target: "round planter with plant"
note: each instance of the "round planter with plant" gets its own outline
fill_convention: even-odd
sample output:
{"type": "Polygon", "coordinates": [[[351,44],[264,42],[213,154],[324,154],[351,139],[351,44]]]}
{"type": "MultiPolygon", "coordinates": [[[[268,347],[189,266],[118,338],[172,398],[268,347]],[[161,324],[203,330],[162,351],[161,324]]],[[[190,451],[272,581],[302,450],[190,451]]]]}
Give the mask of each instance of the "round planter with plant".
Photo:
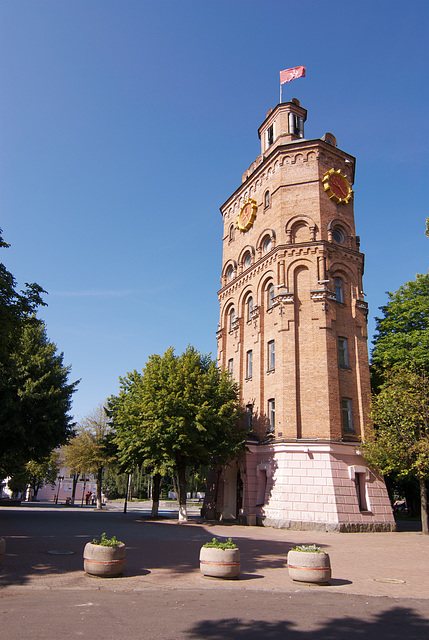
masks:
{"type": "Polygon", "coordinates": [[[287,557],[288,570],[291,578],[295,581],[324,584],[329,582],[331,578],[330,556],[315,545],[300,545],[290,550],[287,557]]]}
{"type": "Polygon", "coordinates": [[[200,551],[200,570],[202,574],[206,576],[224,578],[228,579],[235,578],[240,574],[240,551],[230,538],[225,542],[220,542],[217,538],[213,538],[211,542],[204,544],[200,551]]]}
{"type": "Polygon", "coordinates": [[[84,552],[84,568],[85,572],[91,575],[101,577],[115,577],[121,575],[125,568],[125,551],[126,549],[125,544],[117,540],[115,536],[110,539],[106,538],[106,534],[104,532],[100,540],[95,539],[85,545],[84,552]]]}

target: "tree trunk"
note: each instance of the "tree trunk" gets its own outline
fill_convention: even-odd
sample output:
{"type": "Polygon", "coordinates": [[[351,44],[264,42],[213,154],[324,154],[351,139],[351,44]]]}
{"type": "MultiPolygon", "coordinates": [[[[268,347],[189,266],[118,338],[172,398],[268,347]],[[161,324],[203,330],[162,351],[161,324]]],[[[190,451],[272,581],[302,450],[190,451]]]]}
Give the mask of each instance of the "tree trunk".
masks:
{"type": "Polygon", "coordinates": [[[124,502],[123,513],[127,513],[127,506],[129,489],[130,481],[131,474],[127,474],[127,485],[126,489],[124,502]]]}
{"type": "Polygon", "coordinates": [[[101,495],[102,481],[102,468],[99,468],[97,471],[96,488],[97,510],[101,510],[102,508],[102,499],[101,495]]]}
{"type": "Polygon", "coordinates": [[[428,509],[427,500],[427,495],[426,480],[422,478],[419,478],[420,493],[421,501],[421,512],[422,530],[422,534],[429,535],[428,509]]]}
{"type": "Polygon", "coordinates": [[[79,472],[75,473],[74,473],[73,477],[72,488],[71,505],[74,505],[75,501],[76,491],[77,485],[79,478],[79,472]]]}
{"type": "Polygon", "coordinates": [[[155,518],[158,516],[159,504],[160,493],[161,483],[161,474],[155,473],[152,479],[152,507],[151,516],[155,518]]]}
{"type": "Polygon", "coordinates": [[[181,459],[177,461],[178,492],[179,512],[179,523],[187,522],[187,490],[186,467],[186,462],[181,459]]]}

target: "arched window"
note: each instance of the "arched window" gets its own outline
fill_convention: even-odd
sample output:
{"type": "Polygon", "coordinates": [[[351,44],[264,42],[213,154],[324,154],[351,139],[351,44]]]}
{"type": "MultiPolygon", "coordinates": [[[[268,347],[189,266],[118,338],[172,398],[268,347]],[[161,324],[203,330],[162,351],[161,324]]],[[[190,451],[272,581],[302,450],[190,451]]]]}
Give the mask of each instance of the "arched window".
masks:
{"type": "Polygon", "coordinates": [[[341,302],[339,303],[344,303],[344,286],[343,281],[340,277],[335,277],[334,280],[335,293],[336,301],[341,302]]]}
{"type": "Polygon", "coordinates": [[[270,309],[273,307],[274,303],[274,285],[271,283],[267,288],[267,308],[270,309]]]}
{"type": "Polygon", "coordinates": [[[249,296],[247,300],[247,320],[251,322],[253,310],[254,307],[253,298],[252,296],[249,296]]]}
{"type": "Polygon", "coordinates": [[[226,273],[227,281],[231,281],[233,279],[234,275],[234,268],[231,266],[229,266],[226,273]]]}
{"type": "Polygon", "coordinates": [[[345,236],[343,231],[339,226],[335,226],[332,231],[332,238],[335,242],[339,244],[343,244],[345,240],[345,236]]]}
{"type": "Polygon", "coordinates": [[[234,225],[231,225],[229,231],[229,239],[231,242],[234,238],[234,225]]]}
{"type": "Polygon", "coordinates": [[[264,239],[262,244],[263,252],[266,253],[271,249],[272,245],[272,241],[270,236],[266,236],[264,239]]]}
{"type": "Polygon", "coordinates": [[[233,327],[235,320],[235,311],[234,307],[232,307],[229,313],[229,331],[232,331],[234,327],[233,327]]]}
{"type": "Polygon", "coordinates": [[[247,268],[251,265],[252,257],[250,251],[247,251],[244,257],[244,267],[247,268]]]}
{"type": "Polygon", "coordinates": [[[264,199],[264,207],[265,209],[269,207],[270,203],[270,194],[268,190],[265,192],[264,199]]]}

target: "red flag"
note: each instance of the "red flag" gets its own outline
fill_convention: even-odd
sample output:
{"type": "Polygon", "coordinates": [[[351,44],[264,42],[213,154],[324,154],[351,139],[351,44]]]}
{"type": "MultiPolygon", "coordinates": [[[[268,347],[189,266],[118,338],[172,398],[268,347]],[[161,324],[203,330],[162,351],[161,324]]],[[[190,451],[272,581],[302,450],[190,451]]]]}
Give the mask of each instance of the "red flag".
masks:
{"type": "Polygon", "coordinates": [[[304,66],[297,67],[281,71],[280,72],[280,84],[283,84],[297,78],[301,77],[305,77],[306,69],[304,66]]]}

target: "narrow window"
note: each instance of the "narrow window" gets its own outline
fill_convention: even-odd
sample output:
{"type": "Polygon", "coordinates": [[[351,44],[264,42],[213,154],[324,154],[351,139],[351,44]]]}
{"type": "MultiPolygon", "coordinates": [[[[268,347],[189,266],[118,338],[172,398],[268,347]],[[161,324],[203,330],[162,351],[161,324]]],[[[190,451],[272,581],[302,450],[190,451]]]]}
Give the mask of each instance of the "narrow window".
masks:
{"type": "Polygon", "coordinates": [[[245,268],[248,268],[251,264],[251,254],[250,252],[246,252],[244,259],[244,264],[245,268]]]}
{"type": "Polygon", "coordinates": [[[270,250],[272,245],[272,241],[270,236],[266,236],[264,239],[263,244],[263,252],[266,253],[270,250]]]}
{"type": "Polygon", "coordinates": [[[252,431],[252,421],[253,409],[253,405],[249,404],[246,407],[246,427],[248,431],[252,431]]]}
{"type": "Polygon", "coordinates": [[[267,289],[267,305],[268,309],[271,309],[273,307],[274,303],[274,285],[272,284],[270,284],[267,289]]]}
{"type": "Polygon", "coordinates": [[[343,433],[355,433],[353,426],[352,404],[352,400],[348,398],[342,398],[341,405],[342,409],[342,413],[343,433]]]}
{"type": "Polygon", "coordinates": [[[268,129],[267,132],[267,145],[269,146],[273,144],[274,140],[274,128],[272,124],[268,129]]]}
{"type": "Polygon", "coordinates": [[[253,355],[252,350],[248,350],[246,356],[246,379],[252,378],[253,357],[253,355]]]}
{"type": "Polygon", "coordinates": [[[339,363],[340,367],[343,367],[348,368],[349,366],[348,345],[348,342],[346,338],[338,338],[338,347],[339,363]]]}
{"type": "Polygon", "coordinates": [[[252,315],[254,306],[253,302],[253,298],[251,296],[248,298],[247,305],[247,320],[250,321],[252,320],[252,315]]]}
{"type": "Polygon", "coordinates": [[[229,266],[227,272],[226,277],[227,275],[227,280],[230,281],[233,279],[234,275],[234,270],[232,266],[229,266]]]}
{"type": "Polygon", "coordinates": [[[231,379],[233,376],[233,359],[229,359],[228,362],[228,373],[231,379]]]}
{"type": "Polygon", "coordinates": [[[229,239],[231,242],[234,238],[234,225],[232,225],[230,226],[229,235],[229,239]]]}
{"type": "Polygon", "coordinates": [[[270,432],[274,432],[275,426],[275,400],[273,399],[269,399],[268,402],[268,412],[269,430],[270,432]]]}
{"type": "Polygon", "coordinates": [[[271,371],[275,369],[275,342],[276,341],[272,340],[268,342],[268,370],[271,371]]]}
{"type": "Polygon", "coordinates": [[[270,194],[268,190],[265,192],[264,199],[264,207],[265,209],[269,207],[270,203],[270,194]]]}
{"type": "Polygon", "coordinates": [[[233,307],[230,311],[229,317],[230,319],[229,326],[229,330],[232,331],[234,327],[235,317],[235,310],[233,307]]]}
{"type": "Polygon", "coordinates": [[[337,302],[344,303],[344,290],[343,281],[341,278],[337,277],[335,279],[334,277],[335,294],[337,302]]]}
{"type": "Polygon", "coordinates": [[[358,502],[360,511],[368,511],[368,505],[366,497],[366,484],[365,473],[361,473],[357,472],[355,475],[355,483],[358,502]]]}

